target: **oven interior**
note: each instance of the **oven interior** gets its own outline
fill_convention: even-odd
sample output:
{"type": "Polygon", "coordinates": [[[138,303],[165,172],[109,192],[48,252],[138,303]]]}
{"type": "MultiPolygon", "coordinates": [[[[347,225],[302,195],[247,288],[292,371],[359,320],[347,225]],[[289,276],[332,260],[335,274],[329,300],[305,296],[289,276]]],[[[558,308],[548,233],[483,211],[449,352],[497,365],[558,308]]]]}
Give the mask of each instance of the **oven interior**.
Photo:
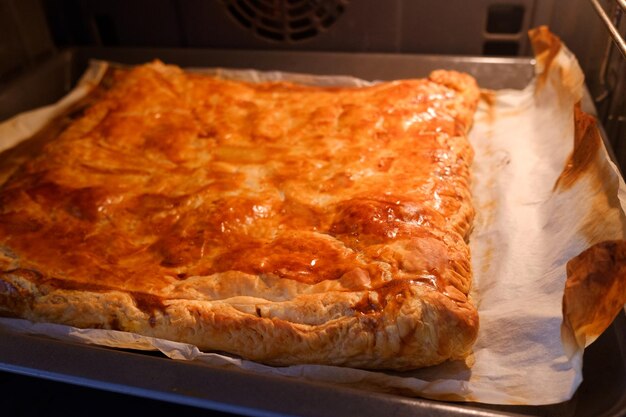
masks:
{"type": "MultiPolygon", "coordinates": [[[[342,73],[372,79],[384,79],[392,66],[396,77],[429,71],[444,63],[461,68],[474,68],[488,88],[522,88],[532,76],[532,53],[526,34],[530,28],[545,24],[576,54],[585,74],[588,93],[619,167],[626,168],[626,58],[594,9],[593,0],[523,0],[450,0],[443,2],[424,0],[161,0],[0,0],[0,122],[22,111],[52,103],[70,90],[91,58],[134,64],[157,58],[184,66],[215,66],[246,67],[332,74],[342,73]],[[475,57],[483,59],[481,65],[473,65],[475,57]],[[492,58],[488,67],[483,64],[486,57],[492,58]]],[[[421,400],[395,399],[307,385],[232,374],[212,373],[210,382],[202,381],[206,376],[196,369],[167,364],[152,365],[153,357],[126,352],[122,355],[103,350],[97,352],[106,362],[80,374],[68,373],[68,359],[52,360],[70,348],[75,356],[73,367],[89,367],[91,348],[65,346],[59,342],[5,334],[0,335],[1,386],[11,386],[13,391],[1,401],[17,414],[41,413],[48,407],[67,415],[73,412],[58,396],[83,396],[84,402],[101,401],[103,410],[125,407],[184,415],[332,415],[343,414],[378,415],[393,412],[399,415],[468,415],[617,416],[626,414],[626,318],[622,313],[608,332],[585,353],[585,381],[571,402],[545,407],[503,407],[484,405],[444,405],[421,400]],[[127,382],[123,376],[109,374],[108,366],[133,368],[156,381],[169,373],[178,385],[127,382]],[[223,389],[223,397],[171,390],[192,390],[203,384],[214,390],[223,389]],[[24,391],[38,391],[38,401],[27,401],[24,391]],[[248,402],[229,397],[237,393],[256,399],[248,402]]],[[[597,1],[622,36],[626,33],[624,0],[597,1]]]]}

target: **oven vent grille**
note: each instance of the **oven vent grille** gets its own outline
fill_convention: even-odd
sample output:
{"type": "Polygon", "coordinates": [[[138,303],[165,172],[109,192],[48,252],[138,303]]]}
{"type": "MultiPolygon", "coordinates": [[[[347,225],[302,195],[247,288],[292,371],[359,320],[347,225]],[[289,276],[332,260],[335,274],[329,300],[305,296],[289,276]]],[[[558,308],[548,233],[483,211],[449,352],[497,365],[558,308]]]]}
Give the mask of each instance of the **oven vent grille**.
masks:
{"type": "Polygon", "coordinates": [[[235,21],[255,34],[259,37],[269,41],[292,43],[312,38],[328,30],[340,17],[344,13],[348,0],[222,0],[228,12],[235,21]]]}

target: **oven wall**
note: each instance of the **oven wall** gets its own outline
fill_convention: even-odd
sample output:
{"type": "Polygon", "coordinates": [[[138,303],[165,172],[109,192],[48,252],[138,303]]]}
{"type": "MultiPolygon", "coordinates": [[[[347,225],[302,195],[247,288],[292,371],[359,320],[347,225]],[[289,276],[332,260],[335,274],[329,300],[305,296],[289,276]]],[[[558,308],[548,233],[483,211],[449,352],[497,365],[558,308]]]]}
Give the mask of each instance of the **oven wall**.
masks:
{"type": "Polygon", "coordinates": [[[0,0],[0,86],[27,69],[30,66],[35,65],[51,55],[55,49],[55,47],[42,5],[39,0],[0,0]]]}
{"type": "Polygon", "coordinates": [[[356,52],[400,52],[480,55],[484,54],[513,55],[530,53],[525,35],[535,19],[548,20],[555,0],[449,0],[443,1],[421,0],[289,0],[282,2],[285,6],[272,9],[266,5],[282,3],[265,0],[108,0],[44,0],[43,4],[49,17],[50,26],[57,44],[85,44],[109,46],[154,46],[262,49],[287,49],[356,52]]]}

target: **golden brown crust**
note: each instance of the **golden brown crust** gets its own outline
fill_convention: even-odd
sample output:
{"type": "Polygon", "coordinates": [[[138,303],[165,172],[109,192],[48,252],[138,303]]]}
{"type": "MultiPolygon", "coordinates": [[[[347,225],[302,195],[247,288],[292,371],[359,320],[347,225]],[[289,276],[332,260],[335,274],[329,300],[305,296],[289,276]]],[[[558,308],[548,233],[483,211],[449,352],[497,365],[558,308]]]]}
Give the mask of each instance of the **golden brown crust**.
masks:
{"type": "Polygon", "coordinates": [[[112,328],[196,344],[203,349],[222,350],[271,364],[323,363],[371,368],[409,369],[467,355],[476,336],[478,317],[468,298],[472,278],[467,239],[473,215],[468,182],[472,151],[465,135],[471,124],[479,93],[473,78],[452,71],[435,71],[429,79],[391,82],[360,89],[307,87],[288,83],[248,84],[193,74],[157,62],[117,73],[111,88],[3,185],[0,194],[0,313],[85,327],[112,328]]]}

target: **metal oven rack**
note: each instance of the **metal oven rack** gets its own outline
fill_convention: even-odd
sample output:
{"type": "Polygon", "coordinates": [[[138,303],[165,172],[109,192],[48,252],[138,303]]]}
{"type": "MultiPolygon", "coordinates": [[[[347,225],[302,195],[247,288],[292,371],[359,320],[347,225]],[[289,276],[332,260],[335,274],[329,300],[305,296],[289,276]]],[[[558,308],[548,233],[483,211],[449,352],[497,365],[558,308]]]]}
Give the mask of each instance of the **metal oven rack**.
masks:
{"type": "Polygon", "coordinates": [[[604,8],[599,0],[588,0],[608,32],[610,36],[607,40],[598,71],[598,91],[594,98],[595,104],[598,110],[598,115],[603,124],[609,138],[612,138],[611,145],[617,157],[618,164],[624,173],[626,165],[626,146],[625,142],[626,136],[626,42],[620,33],[620,29],[626,33],[626,19],[621,18],[626,14],[626,0],[608,0],[608,8],[604,8]],[[622,56],[620,57],[616,50],[620,52],[622,56]]]}

